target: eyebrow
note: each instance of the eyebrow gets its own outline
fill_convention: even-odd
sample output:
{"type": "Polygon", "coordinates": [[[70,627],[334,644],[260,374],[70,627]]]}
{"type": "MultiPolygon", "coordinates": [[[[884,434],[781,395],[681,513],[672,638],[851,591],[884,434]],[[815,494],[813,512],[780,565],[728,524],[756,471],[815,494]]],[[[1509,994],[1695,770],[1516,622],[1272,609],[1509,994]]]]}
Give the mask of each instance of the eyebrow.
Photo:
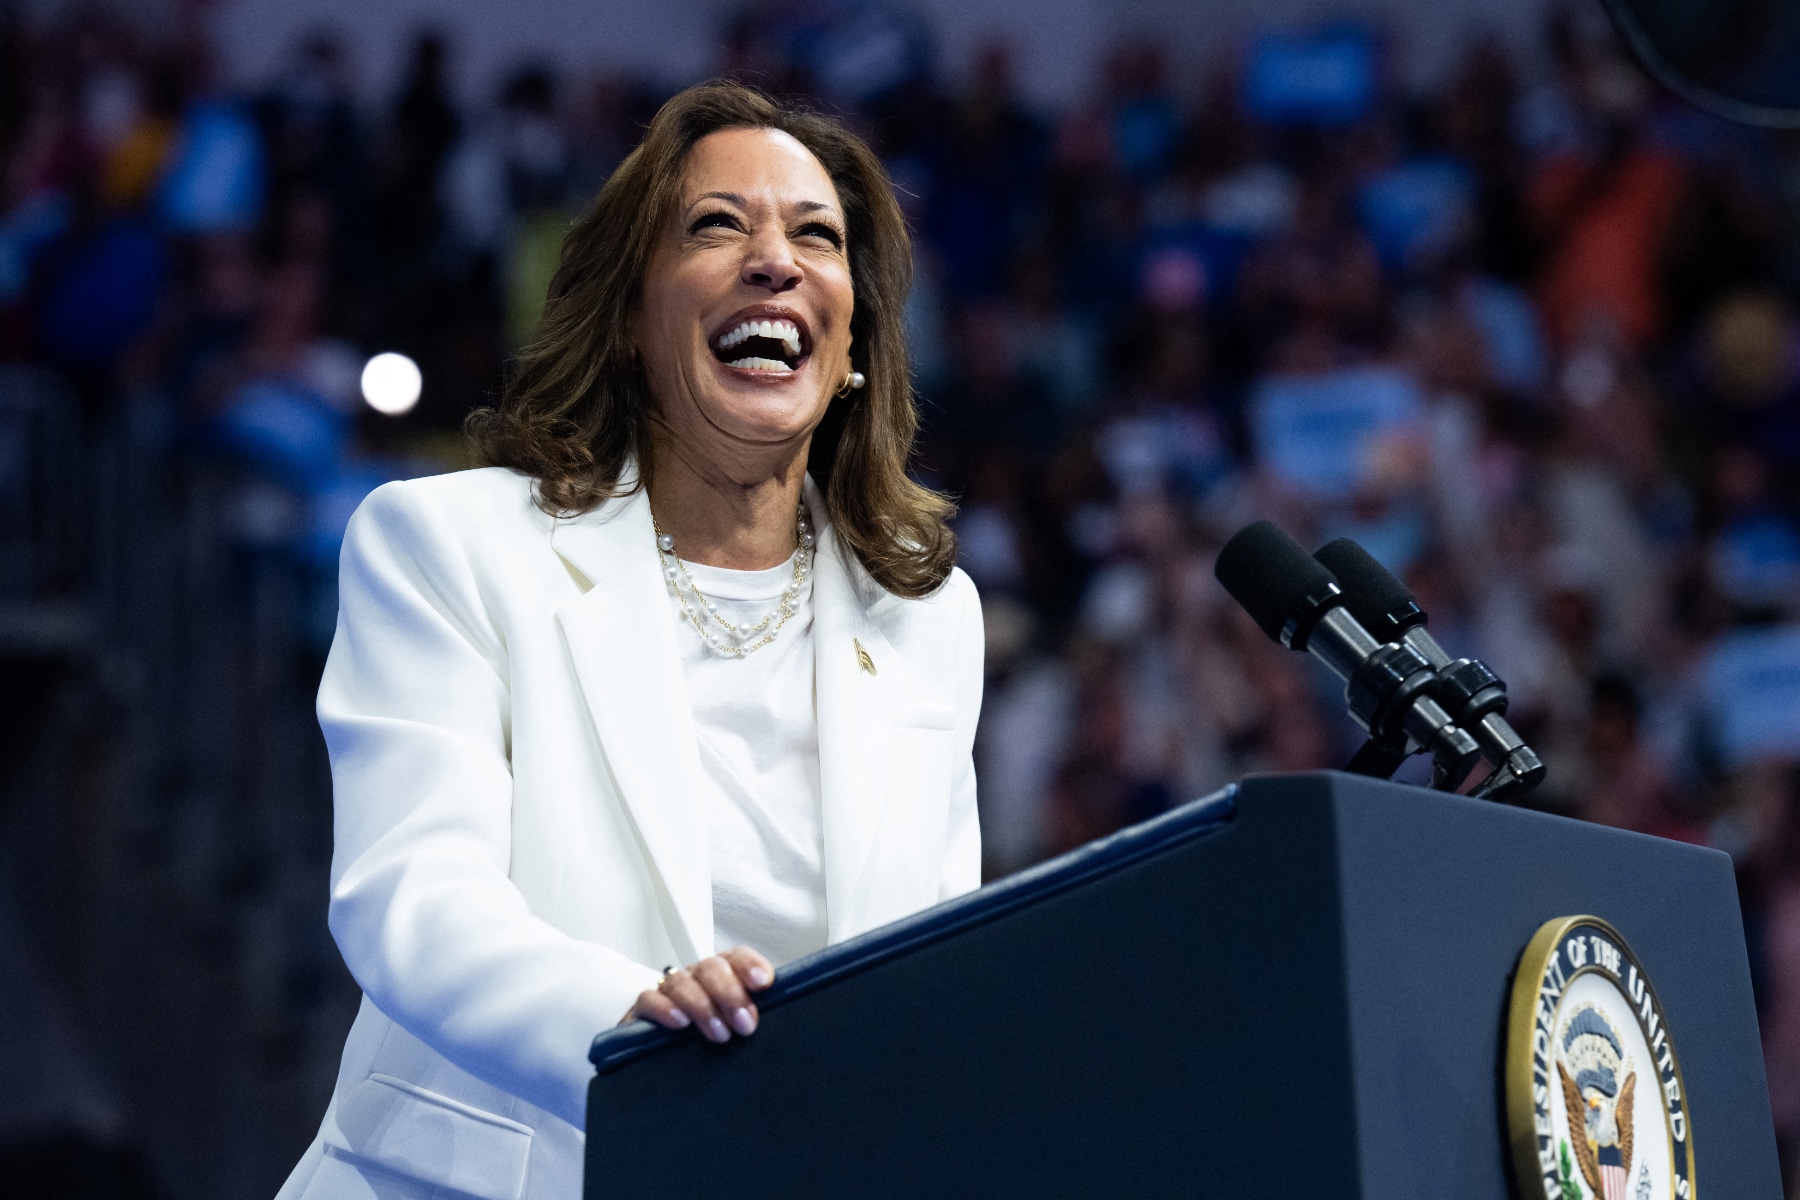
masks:
{"type": "MultiPolygon", "coordinates": [[[[709,199],[722,200],[733,204],[740,208],[749,208],[748,203],[741,194],[723,191],[711,191],[699,194],[689,206],[690,210],[698,202],[709,199]]],[[[809,214],[819,212],[827,212],[834,216],[841,216],[835,206],[828,203],[812,200],[796,202],[794,209],[801,214],[809,214]]]]}

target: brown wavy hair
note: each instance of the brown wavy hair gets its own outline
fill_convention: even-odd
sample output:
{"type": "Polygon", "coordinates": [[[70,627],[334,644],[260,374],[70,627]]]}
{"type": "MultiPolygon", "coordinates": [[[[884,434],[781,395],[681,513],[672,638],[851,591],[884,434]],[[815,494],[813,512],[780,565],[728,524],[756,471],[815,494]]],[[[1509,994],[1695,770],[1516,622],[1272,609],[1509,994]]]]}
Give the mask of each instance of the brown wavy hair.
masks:
{"type": "Polygon", "coordinates": [[[785,131],[812,152],[830,176],[843,206],[855,303],[851,324],[853,365],[869,382],[831,405],[811,444],[809,469],[822,486],[833,527],[872,578],[889,592],[908,597],[926,596],[945,581],[955,562],[955,541],[946,523],[955,508],[945,497],[914,482],[907,472],[918,424],[901,319],[912,266],[910,238],[886,172],[866,143],[834,119],[784,103],[736,83],[717,82],[686,89],[662,105],[639,146],[628,155],[566,235],[535,339],[519,354],[499,405],[472,413],[465,427],[479,461],[534,475],[538,505],[554,515],[574,515],[645,484],[653,467],[648,423],[653,402],[629,331],[653,250],[673,210],[691,149],[705,135],[734,127],[785,131]],[[622,481],[633,457],[640,466],[636,481],[622,481]]]}

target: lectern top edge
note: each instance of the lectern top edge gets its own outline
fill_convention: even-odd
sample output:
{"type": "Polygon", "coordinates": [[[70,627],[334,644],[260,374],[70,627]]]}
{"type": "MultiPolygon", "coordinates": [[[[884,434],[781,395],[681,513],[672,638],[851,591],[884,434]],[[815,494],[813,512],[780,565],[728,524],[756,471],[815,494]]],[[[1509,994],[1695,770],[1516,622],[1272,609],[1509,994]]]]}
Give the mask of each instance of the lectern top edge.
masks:
{"type": "MultiPolygon", "coordinates": [[[[941,905],[809,955],[779,970],[775,981],[756,1000],[764,1012],[815,989],[941,939],[1068,891],[1228,826],[1236,816],[1238,785],[1231,786],[941,905]]],[[[588,1054],[600,1075],[608,1074],[633,1061],[697,1035],[694,1029],[675,1031],[641,1020],[599,1034],[588,1054]]]]}

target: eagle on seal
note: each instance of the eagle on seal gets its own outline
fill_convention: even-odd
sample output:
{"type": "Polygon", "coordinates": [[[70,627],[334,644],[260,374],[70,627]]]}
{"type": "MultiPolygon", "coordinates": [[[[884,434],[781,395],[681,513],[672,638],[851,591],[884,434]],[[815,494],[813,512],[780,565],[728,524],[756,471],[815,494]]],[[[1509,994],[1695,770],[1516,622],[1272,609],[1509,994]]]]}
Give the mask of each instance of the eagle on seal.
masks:
{"type": "Polygon", "coordinates": [[[1636,1073],[1628,1070],[1621,1085],[1617,1081],[1622,1065],[1622,1049],[1616,1033],[1596,1009],[1584,1006],[1570,1021],[1562,1037],[1563,1052],[1556,1064],[1569,1120],[1573,1153],[1582,1175],[1597,1196],[1607,1200],[1625,1200],[1633,1152],[1633,1107],[1636,1073]]]}

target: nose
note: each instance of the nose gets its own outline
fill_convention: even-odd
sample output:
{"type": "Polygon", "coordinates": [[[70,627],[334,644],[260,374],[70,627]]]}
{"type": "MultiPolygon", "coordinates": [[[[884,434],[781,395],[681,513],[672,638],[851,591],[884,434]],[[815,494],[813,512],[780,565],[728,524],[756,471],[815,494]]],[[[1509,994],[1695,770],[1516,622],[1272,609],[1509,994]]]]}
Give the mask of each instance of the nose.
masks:
{"type": "Polygon", "coordinates": [[[791,245],[780,226],[765,225],[749,240],[740,272],[741,282],[778,294],[792,289],[801,281],[802,271],[793,255],[791,245]]]}

